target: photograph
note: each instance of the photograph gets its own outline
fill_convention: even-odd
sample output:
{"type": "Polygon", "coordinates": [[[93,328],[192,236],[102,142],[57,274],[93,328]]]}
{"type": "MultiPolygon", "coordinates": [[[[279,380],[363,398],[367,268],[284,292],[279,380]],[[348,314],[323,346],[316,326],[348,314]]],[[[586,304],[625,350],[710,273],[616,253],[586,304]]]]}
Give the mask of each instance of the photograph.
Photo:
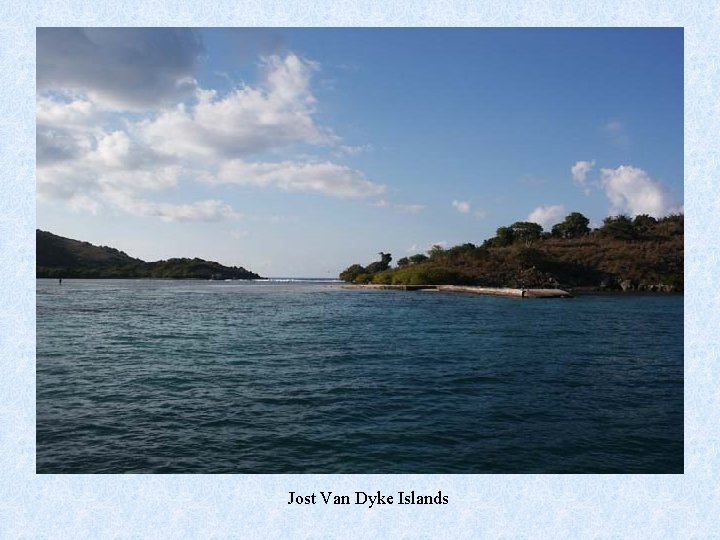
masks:
{"type": "MultiPolygon", "coordinates": [[[[680,27],[492,28],[67,27],[43,26],[36,28],[35,470],[36,474],[344,474],[351,475],[684,474],[684,29],[680,27]]],[[[409,484],[399,499],[413,505],[447,505],[445,491],[413,491],[409,484]]],[[[293,508],[305,495],[289,487],[282,502],[293,508]]]]}

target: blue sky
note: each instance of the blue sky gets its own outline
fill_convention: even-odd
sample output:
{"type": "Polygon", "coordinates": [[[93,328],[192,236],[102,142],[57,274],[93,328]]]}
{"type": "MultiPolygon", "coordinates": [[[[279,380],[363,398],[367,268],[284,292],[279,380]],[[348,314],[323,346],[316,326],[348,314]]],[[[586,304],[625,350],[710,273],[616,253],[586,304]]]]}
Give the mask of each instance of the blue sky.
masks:
{"type": "Polygon", "coordinates": [[[38,29],[37,76],[38,227],[62,235],[116,247],[145,260],[192,255],[248,268],[268,276],[334,276],[353,262],[369,263],[383,250],[398,258],[428,249],[433,244],[480,243],[498,227],[520,220],[537,221],[547,228],[570,212],[579,210],[597,225],[606,215],[647,213],[658,216],[683,210],[683,32],[677,29],[38,29]]]}

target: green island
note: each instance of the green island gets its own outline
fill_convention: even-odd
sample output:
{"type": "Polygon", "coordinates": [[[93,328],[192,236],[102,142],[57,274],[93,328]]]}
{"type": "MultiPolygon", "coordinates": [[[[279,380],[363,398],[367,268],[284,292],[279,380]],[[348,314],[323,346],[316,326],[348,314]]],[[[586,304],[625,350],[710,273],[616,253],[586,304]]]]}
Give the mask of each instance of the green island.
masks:
{"type": "Polygon", "coordinates": [[[623,215],[607,217],[599,228],[591,229],[587,218],[578,212],[574,212],[545,232],[540,224],[529,222],[518,222],[497,229],[495,236],[478,245],[467,243],[448,248],[436,245],[428,251],[399,259],[395,267],[391,267],[392,254],[380,252],[380,259],[365,266],[355,263],[340,274],[340,279],[348,283],[383,285],[468,285],[490,287],[533,288],[562,288],[578,292],[609,291],[682,292],[684,287],[684,215],[676,214],[657,219],[648,215],[639,215],[633,218],[623,215]]]}
{"type": "Polygon", "coordinates": [[[261,276],[242,267],[228,267],[218,263],[197,258],[175,258],[153,262],[147,262],[140,259],[131,257],[124,252],[111,247],[93,245],[89,243],[63,237],[44,231],[36,230],[36,278],[119,278],[211,279],[259,279],[261,276]]]}

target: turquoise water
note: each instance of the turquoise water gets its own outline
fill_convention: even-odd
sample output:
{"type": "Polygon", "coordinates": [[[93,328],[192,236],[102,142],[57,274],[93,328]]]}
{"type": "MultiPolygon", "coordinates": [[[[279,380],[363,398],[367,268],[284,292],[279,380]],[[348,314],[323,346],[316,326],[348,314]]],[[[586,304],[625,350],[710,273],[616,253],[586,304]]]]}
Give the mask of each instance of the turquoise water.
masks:
{"type": "Polygon", "coordinates": [[[683,296],[592,296],[561,300],[528,300],[430,292],[360,291],[323,283],[221,282],[134,280],[37,280],[37,472],[42,473],[188,472],[197,473],[428,473],[624,472],[681,473],[683,469],[683,296]]]}

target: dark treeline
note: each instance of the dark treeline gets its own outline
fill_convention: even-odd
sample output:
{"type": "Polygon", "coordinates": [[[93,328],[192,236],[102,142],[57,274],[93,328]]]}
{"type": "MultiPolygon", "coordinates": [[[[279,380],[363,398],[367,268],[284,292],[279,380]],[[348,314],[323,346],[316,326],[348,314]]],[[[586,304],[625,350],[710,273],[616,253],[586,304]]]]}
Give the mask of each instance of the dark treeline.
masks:
{"type": "Polygon", "coordinates": [[[44,231],[36,230],[36,253],[37,257],[36,278],[135,278],[206,279],[258,279],[259,275],[240,267],[228,267],[215,262],[194,258],[176,258],[154,262],[148,262],[132,257],[114,248],[105,246],[95,246],[89,243],[62,237],[44,231]]]}
{"type": "Polygon", "coordinates": [[[684,216],[679,214],[657,219],[647,215],[639,215],[633,218],[624,215],[608,217],[598,229],[590,229],[588,218],[575,211],[546,232],[538,223],[518,222],[497,229],[495,236],[478,245],[467,243],[448,248],[435,245],[427,252],[399,259],[395,268],[391,267],[391,254],[381,253],[381,259],[366,266],[354,264],[340,274],[340,278],[347,282],[362,284],[459,284],[510,287],[552,287],[675,292],[684,289],[684,216]]]}

